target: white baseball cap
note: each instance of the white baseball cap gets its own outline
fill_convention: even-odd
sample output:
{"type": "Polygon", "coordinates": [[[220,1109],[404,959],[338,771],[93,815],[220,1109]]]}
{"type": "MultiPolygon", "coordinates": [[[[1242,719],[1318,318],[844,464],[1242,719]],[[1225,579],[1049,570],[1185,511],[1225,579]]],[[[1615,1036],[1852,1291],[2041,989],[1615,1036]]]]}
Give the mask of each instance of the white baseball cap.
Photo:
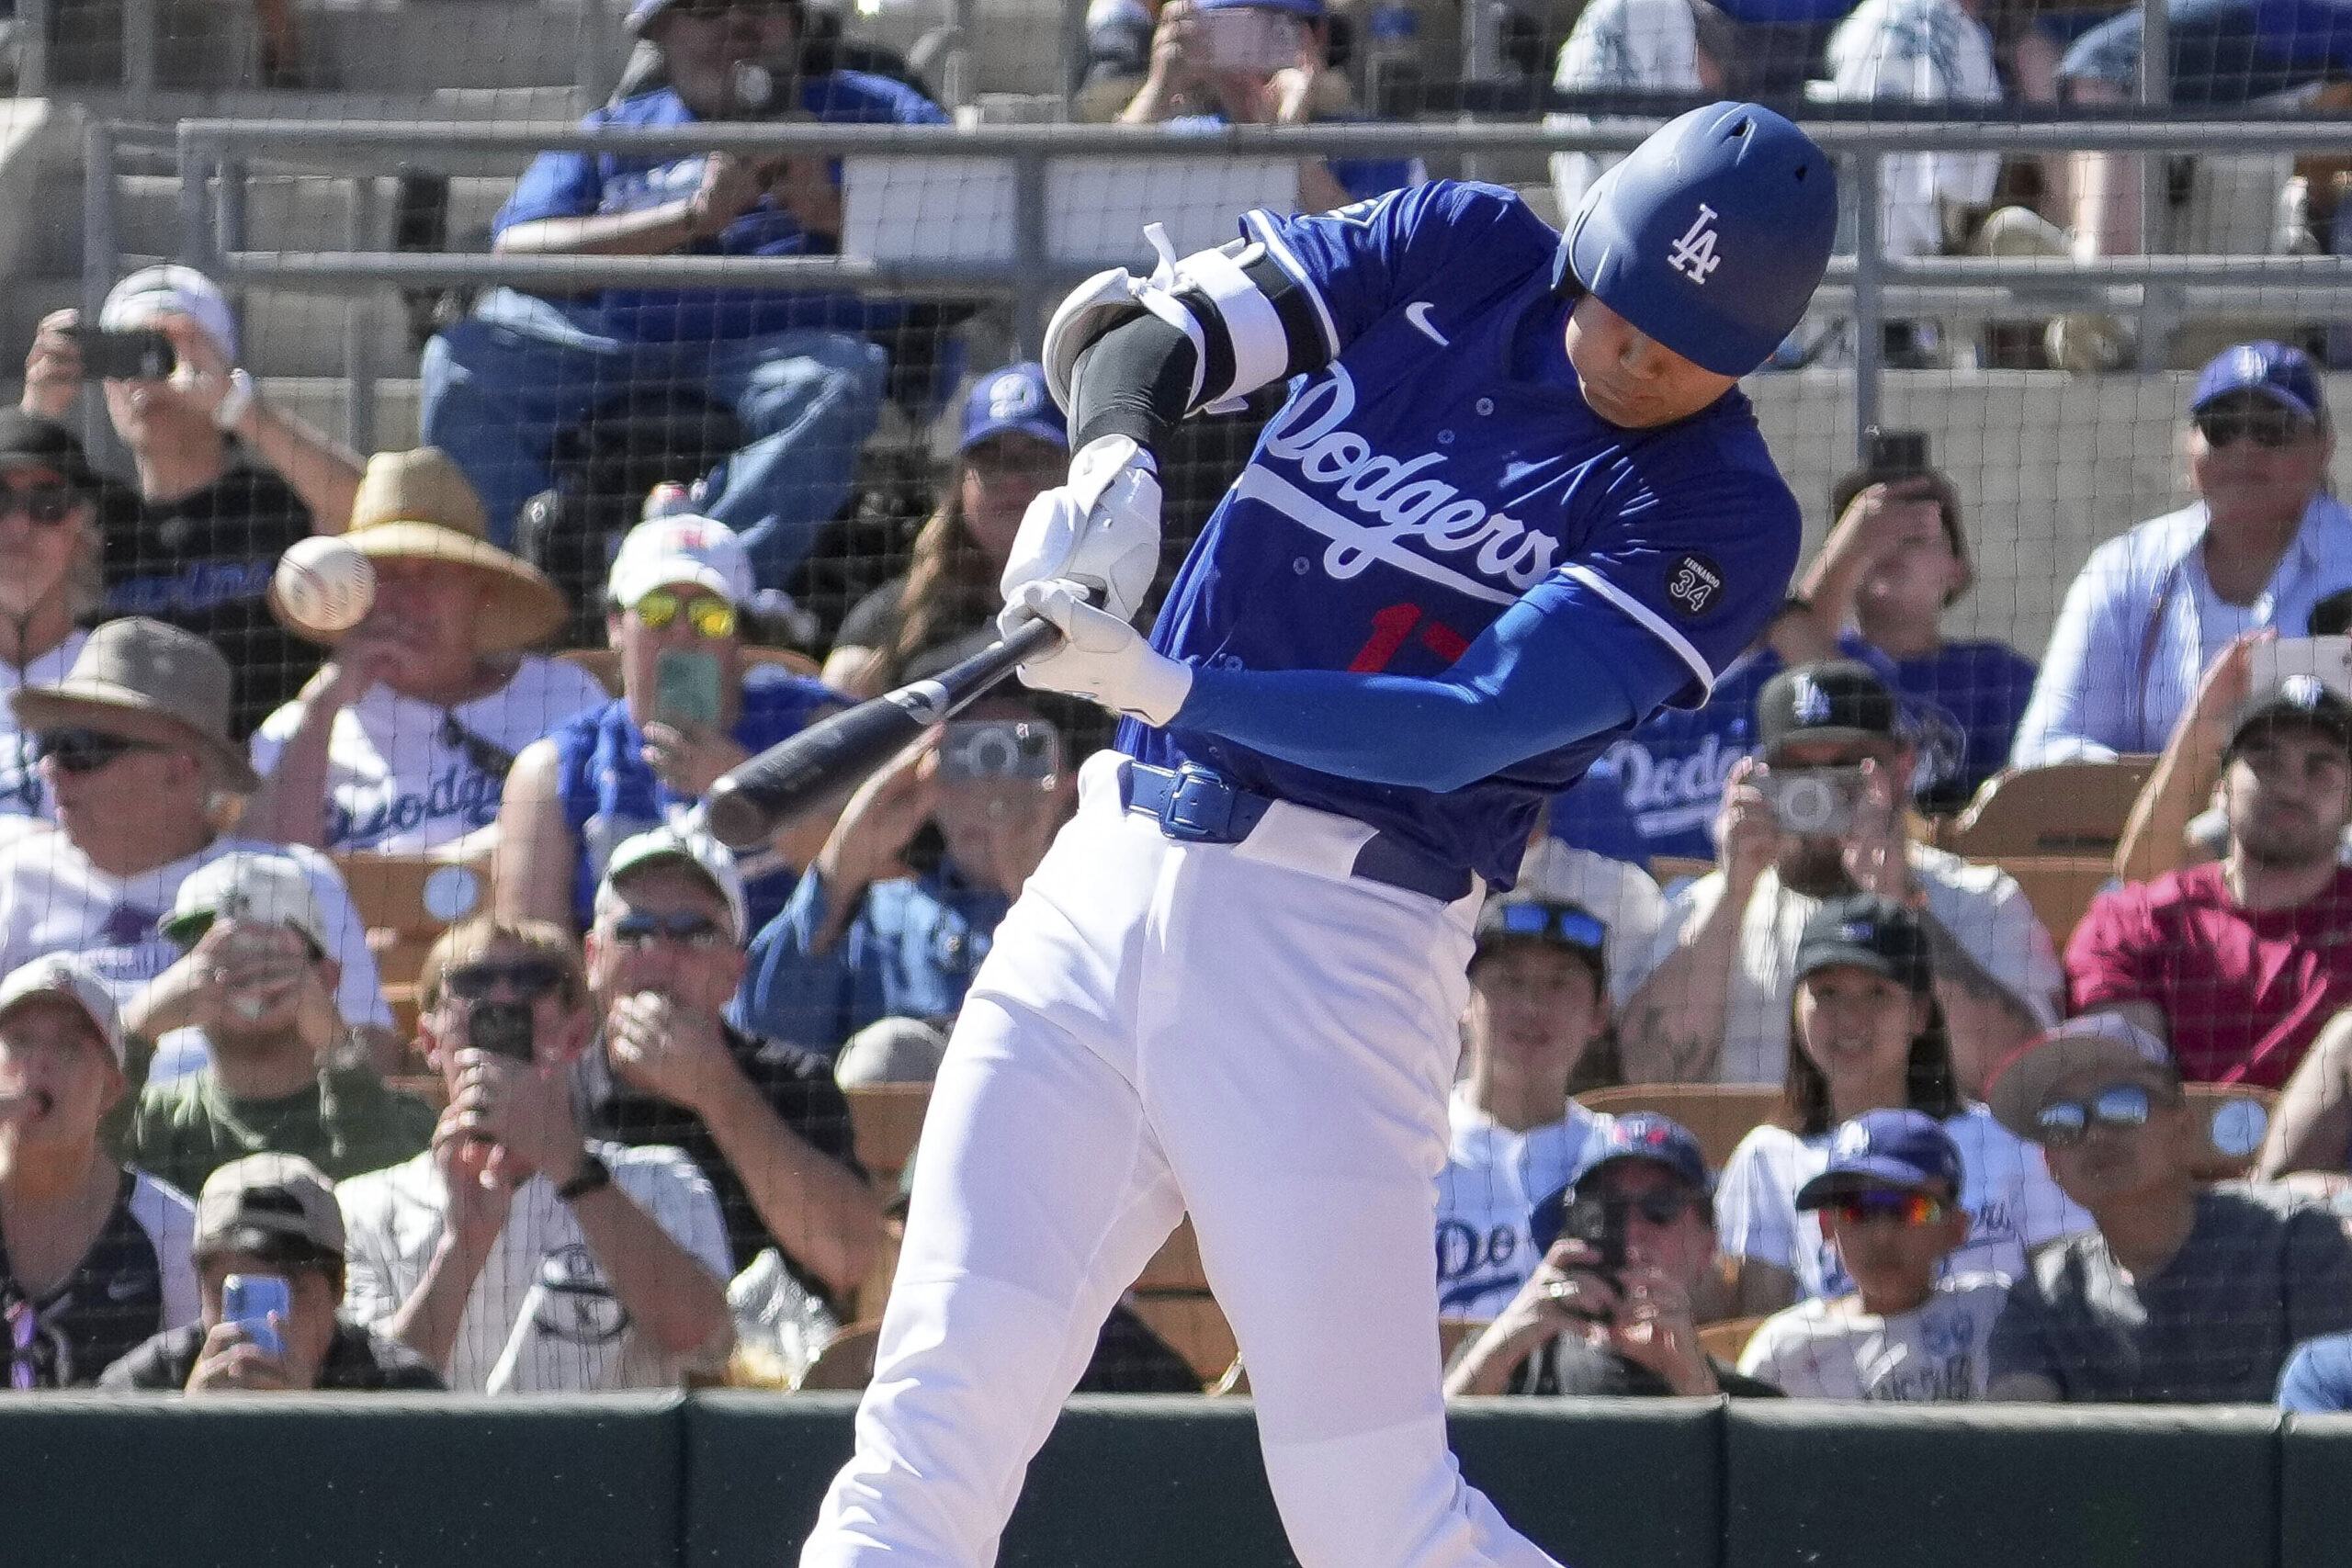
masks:
{"type": "Polygon", "coordinates": [[[127,1066],[126,1044],[116,1000],[95,971],[76,955],[59,952],[38,958],[16,969],[0,981],[0,1020],[23,1003],[40,996],[60,996],[78,1006],[100,1035],[119,1069],[127,1066]]]}
{"type": "Polygon", "coordinates": [[[323,954],[334,951],[311,882],[300,864],[287,855],[237,851],[199,867],[181,882],[171,913],[158,924],[161,934],[176,942],[192,944],[213,919],[226,919],[256,925],[277,924],[293,928],[323,954]]]}
{"type": "Polygon", "coordinates": [[[103,304],[98,325],[105,331],[128,331],[148,326],[158,314],[171,312],[195,319],[232,363],[238,356],[238,334],[233,316],[221,291],[209,277],[195,269],[176,264],[163,264],[140,269],[124,277],[109,291],[103,304]]]}
{"type": "Polygon", "coordinates": [[[731,852],[707,831],[666,827],[631,836],[615,850],[605,874],[604,886],[612,888],[621,878],[657,864],[677,863],[700,875],[720,895],[729,909],[734,941],[740,946],[747,937],[748,906],[743,881],[731,852]]]}
{"type": "Polygon", "coordinates": [[[640,523],[626,536],[614,559],[608,580],[608,595],[617,605],[632,606],[649,592],[669,585],[691,583],[706,589],[739,607],[747,603],[757,590],[749,554],[732,529],[713,519],[682,513],[640,523]]]}

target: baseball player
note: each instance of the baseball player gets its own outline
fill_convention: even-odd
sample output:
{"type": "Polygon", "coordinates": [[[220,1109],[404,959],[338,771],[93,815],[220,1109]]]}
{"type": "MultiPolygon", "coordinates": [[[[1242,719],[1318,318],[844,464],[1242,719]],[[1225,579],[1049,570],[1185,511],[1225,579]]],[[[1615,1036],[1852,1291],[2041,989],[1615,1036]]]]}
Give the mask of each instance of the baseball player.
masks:
{"type": "Polygon", "coordinates": [[[1049,325],[1045,362],[1074,435],[1069,481],[1032,504],[1005,573],[1007,627],[1043,615],[1068,636],[1022,678],[1125,713],[1117,746],[1081,769],[1080,808],[1005,920],[967,998],[933,1097],[903,1250],[851,1461],[832,1483],[803,1568],[883,1562],[958,1568],[989,1562],[1022,1481],[1114,1302],[1186,1211],[1250,1371],[1271,1485],[1303,1568],[1548,1563],[1459,1477],[1444,1436],[1431,1236],[1475,919],[1484,889],[1510,886],[1542,801],[1653,709],[1693,705],[1781,603],[1799,545],[1799,513],[1736,386],[1795,326],[1824,271],[1836,215],[1832,169],[1811,140],[1770,110],[1724,102],[1672,120],[1589,190],[1562,236],[1502,188],[1442,181],[1319,216],[1248,215],[1236,243],[1083,285],[1049,325]],[[1154,446],[1175,420],[1285,377],[1299,378],[1188,559],[1148,642],[1126,621],[1150,581],[1159,546],[1154,446]]]}

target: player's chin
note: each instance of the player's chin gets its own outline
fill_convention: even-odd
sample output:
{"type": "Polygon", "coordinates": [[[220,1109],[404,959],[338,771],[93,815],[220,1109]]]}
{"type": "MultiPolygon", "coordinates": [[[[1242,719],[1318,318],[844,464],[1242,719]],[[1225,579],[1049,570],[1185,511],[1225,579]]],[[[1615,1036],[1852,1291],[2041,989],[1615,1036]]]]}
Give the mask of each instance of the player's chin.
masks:
{"type": "Polygon", "coordinates": [[[1586,401],[1594,413],[1611,425],[1628,429],[1644,429],[1668,423],[1680,414],[1658,399],[1626,393],[1604,384],[1591,383],[1585,388],[1586,401]]]}

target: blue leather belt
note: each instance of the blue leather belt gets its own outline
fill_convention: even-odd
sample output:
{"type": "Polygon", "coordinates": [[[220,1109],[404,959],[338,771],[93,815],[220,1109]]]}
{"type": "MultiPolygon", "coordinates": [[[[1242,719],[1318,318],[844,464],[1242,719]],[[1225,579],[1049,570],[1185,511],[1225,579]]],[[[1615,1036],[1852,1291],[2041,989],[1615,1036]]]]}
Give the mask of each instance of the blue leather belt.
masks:
{"type": "MultiPolygon", "coordinates": [[[[1173,771],[1130,761],[1122,770],[1122,798],[1126,808],[1156,817],[1166,838],[1183,842],[1235,845],[1249,838],[1273,802],[1272,797],[1244,790],[1212,771],[1188,763],[1173,771]]],[[[1473,879],[1468,868],[1444,864],[1384,833],[1377,833],[1362,847],[1351,868],[1351,875],[1451,903],[1469,894],[1473,879]]]]}

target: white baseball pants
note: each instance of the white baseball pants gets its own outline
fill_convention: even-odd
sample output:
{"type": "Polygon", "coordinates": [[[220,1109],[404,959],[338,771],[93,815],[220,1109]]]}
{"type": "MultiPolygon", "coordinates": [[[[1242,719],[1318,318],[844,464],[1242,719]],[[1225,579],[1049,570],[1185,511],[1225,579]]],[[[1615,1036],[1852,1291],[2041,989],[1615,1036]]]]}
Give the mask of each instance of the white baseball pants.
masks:
{"type": "Polygon", "coordinates": [[[979,1568],[992,1562],[1026,1469],[1086,1366],[1106,1313],[1189,1209],[1208,1275],[1248,1363],[1271,1486],[1302,1568],[1544,1568],[1552,1562],[1460,1478],[1444,1434],[1433,1247],[1435,1178],[1447,1154],[1445,1100],[1455,1065],[1476,893],[1451,906],[1346,875],[1369,828],[1279,802],[1243,845],[1170,842],[1152,818],[1121,809],[1117,757],[1103,753],[1082,769],[1080,808],[1007,918],[970,992],[939,1076],[922,1141],[906,1237],[849,1463],[831,1484],[801,1567],[979,1568]]]}

